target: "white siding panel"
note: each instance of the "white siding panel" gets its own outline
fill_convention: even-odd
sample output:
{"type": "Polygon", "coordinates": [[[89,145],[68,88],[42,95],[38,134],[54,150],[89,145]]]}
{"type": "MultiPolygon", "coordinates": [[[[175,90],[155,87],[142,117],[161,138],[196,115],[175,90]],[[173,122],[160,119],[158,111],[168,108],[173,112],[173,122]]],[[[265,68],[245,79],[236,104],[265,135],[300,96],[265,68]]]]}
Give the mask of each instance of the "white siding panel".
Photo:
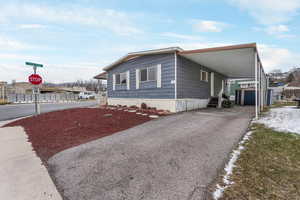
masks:
{"type": "Polygon", "coordinates": [[[130,90],[130,71],[129,70],[126,72],[127,76],[127,90],[130,90]]]}
{"type": "Polygon", "coordinates": [[[157,88],[161,88],[161,64],[158,64],[157,67],[157,88]]]}
{"type": "Polygon", "coordinates": [[[113,74],[113,90],[115,90],[116,80],[116,76],[117,75],[113,74]]]}
{"type": "Polygon", "coordinates": [[[140,83],[140,70],[138,69],[136,69],[136,89],[139,89],[140,83]]]}

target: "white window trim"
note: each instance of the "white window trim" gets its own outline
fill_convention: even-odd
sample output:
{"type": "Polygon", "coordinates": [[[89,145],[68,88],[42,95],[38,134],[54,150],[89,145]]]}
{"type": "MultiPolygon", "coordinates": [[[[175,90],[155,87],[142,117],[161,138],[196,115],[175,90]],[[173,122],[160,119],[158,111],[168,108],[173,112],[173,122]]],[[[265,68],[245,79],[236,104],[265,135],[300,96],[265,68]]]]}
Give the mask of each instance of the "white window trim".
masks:
{"type": "Polygon", "coordinates": [[[200,81],[203,81],[208,82],[208,72],[204,70],[200,70],[200,81]],[[205,72],[206,74],[206,78],[204,81],[202,77],[202,72],[205,72]]]}

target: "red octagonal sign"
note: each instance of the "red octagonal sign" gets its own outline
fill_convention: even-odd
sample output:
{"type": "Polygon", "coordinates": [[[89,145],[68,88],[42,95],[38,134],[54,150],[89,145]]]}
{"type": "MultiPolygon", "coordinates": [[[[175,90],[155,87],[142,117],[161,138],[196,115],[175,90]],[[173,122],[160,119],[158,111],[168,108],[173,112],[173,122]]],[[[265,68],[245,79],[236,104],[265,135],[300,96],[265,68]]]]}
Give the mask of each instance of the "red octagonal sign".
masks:
{"type": "Polygon", "coordinates": [[[37,74],[34,74],[30,75],[28,79],[31,84],[38,85],[42,83],[42,77],[37,74]]]}

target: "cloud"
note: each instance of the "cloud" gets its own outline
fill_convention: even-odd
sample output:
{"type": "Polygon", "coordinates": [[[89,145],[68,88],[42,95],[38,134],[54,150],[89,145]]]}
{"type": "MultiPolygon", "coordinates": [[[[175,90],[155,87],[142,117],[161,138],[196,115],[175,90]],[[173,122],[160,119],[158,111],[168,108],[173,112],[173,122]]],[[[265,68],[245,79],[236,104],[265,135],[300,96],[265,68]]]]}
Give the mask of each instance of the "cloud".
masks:
{"type": "Polygon", "coordinates": [[[263,24],[268,25],[273,24],[277,24],[289,21],[298,14],[297,12],[300,7],[300,0],[228,0],[231,4],[238,7],[243,10],[247,11],[252,17],[260,23],[263,24]]]}
{"type": "Polygon", "coordinates": [[[99,9],[78,7],[74,6],[70,6],[65,8],[61,7],[40,6],[31,4],[10,4],[8,5],[2,5],[0,8],[0,19],[12,20],[16,18],[19,19],[24,20],[28,19],[39,20],[46,22],[61,24],[79,24],[85,26],[92,26],[108,30],[120,35],[126,35],[137,34],[142,32],[140,29],[133,25],[132,18],[129,14],[111,9],[99,9]]]}
{"type": "Polygon", "coordinates": [[[216,21],[206,20],[192,20],[193,26],[195,30],[202,32],[222,32],[224,28],[225,28],[229,25],[228,24],[216,21]]]}
{"type": "Polygon", "coordinates": [[[276,34],[280,33],[279,34],[283,33],[288,32],[290,31],[288,27],[285,25],[273,25],[268,27],[267,26],[266,32],[272,35],[272,34],[276,34]]]}
{"type": "MultiPolygon", "coordinates": [[[[43,61],[44,67],[38,69],[37,73],[41,75],[45,83],[46,82],[55,82],[53,83],[69,82],[79,80],[89,80],[93,78],[97,73],[101,72],[99,65],[85,62],[81,63],[51,64],[44,62],[43,61]],[[68,76],[65,75],[68,74],[68,76]]],[[[12,80],[23,81],[27,81],[27,77],[33,72],[32,67],[25,66],[24,62],[10,63],[5,63],[1,62],[0,65],[0,80],[3,80],[9,82],[12,80]]]]}
{"type": "Polygon", "coordinates": [[[18,28],[23,29],[37,29],[46,28],[47,26],[46,25],[38,24],[20,24],[18,27],[18,28]]]}
{"type": "Polygon", "coordinates": [[[10,38],[3,36],[0,35],[0,50],[6,51],[11,50],[20,50],[29,49],[33,48],[33,46],[10,38]]]}
{"type": "Polygon", "coordinates": [[[41,58],[37,56],[33,56],[21,54],[6,54],[8,53],[2,54],[0,52],[0,59],[3,60],[40,60],[41,58]]]}
{"type": "Polygon", "coordinates": [[[176,39],[189,40],[202,40],[203,38],[199,36],[190,35],[180,34],[170,32],[167,32],[160,34],[165,37],[176,38],[176,39]]]}
{"type": "Polygon", "coordinates": [[[293,38],[297,36],[293,34],[289,34],[290,30],[288,26],[280,24],[278,25],[270,25],[262,28],[258,27],[254,27],[253,30],[256,31],[261,31],[280,39],[285,38],[293,38]]]}
{"type": "Polygon", "coordinates": [[[282,71],[286,71],[290,69],[293,66],[298,65],[297,61],[299,61],[300,59],[300,53],[294,52],[292,52],[288,49],[271,45],[264,44],[260,44],[259,46],[258,44],[258,50],[261,57],[264,68],[268,73],[272,70],[277,69],[282,69],[282,71]]]}

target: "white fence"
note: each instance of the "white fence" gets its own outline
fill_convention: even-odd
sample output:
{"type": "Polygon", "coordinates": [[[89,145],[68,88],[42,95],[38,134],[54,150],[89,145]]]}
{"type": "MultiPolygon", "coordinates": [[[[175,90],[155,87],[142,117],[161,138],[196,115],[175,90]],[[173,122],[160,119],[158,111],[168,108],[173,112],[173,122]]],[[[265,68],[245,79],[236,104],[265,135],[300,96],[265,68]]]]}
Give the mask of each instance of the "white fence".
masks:
{"type": "MultiPolygon", "coordinates": [[[[43,94],[39,94],[39,102],[43,103],[47,103],[47,102],[51,103],[56,102],[69,102],[78,101],[78,94],[68,93],[47,93],[43,94]]],[[[32,94],[12,94],[8,95],[8,102],[13,103],[33,103],[34,101],[34,95],[32,94]]]]}

